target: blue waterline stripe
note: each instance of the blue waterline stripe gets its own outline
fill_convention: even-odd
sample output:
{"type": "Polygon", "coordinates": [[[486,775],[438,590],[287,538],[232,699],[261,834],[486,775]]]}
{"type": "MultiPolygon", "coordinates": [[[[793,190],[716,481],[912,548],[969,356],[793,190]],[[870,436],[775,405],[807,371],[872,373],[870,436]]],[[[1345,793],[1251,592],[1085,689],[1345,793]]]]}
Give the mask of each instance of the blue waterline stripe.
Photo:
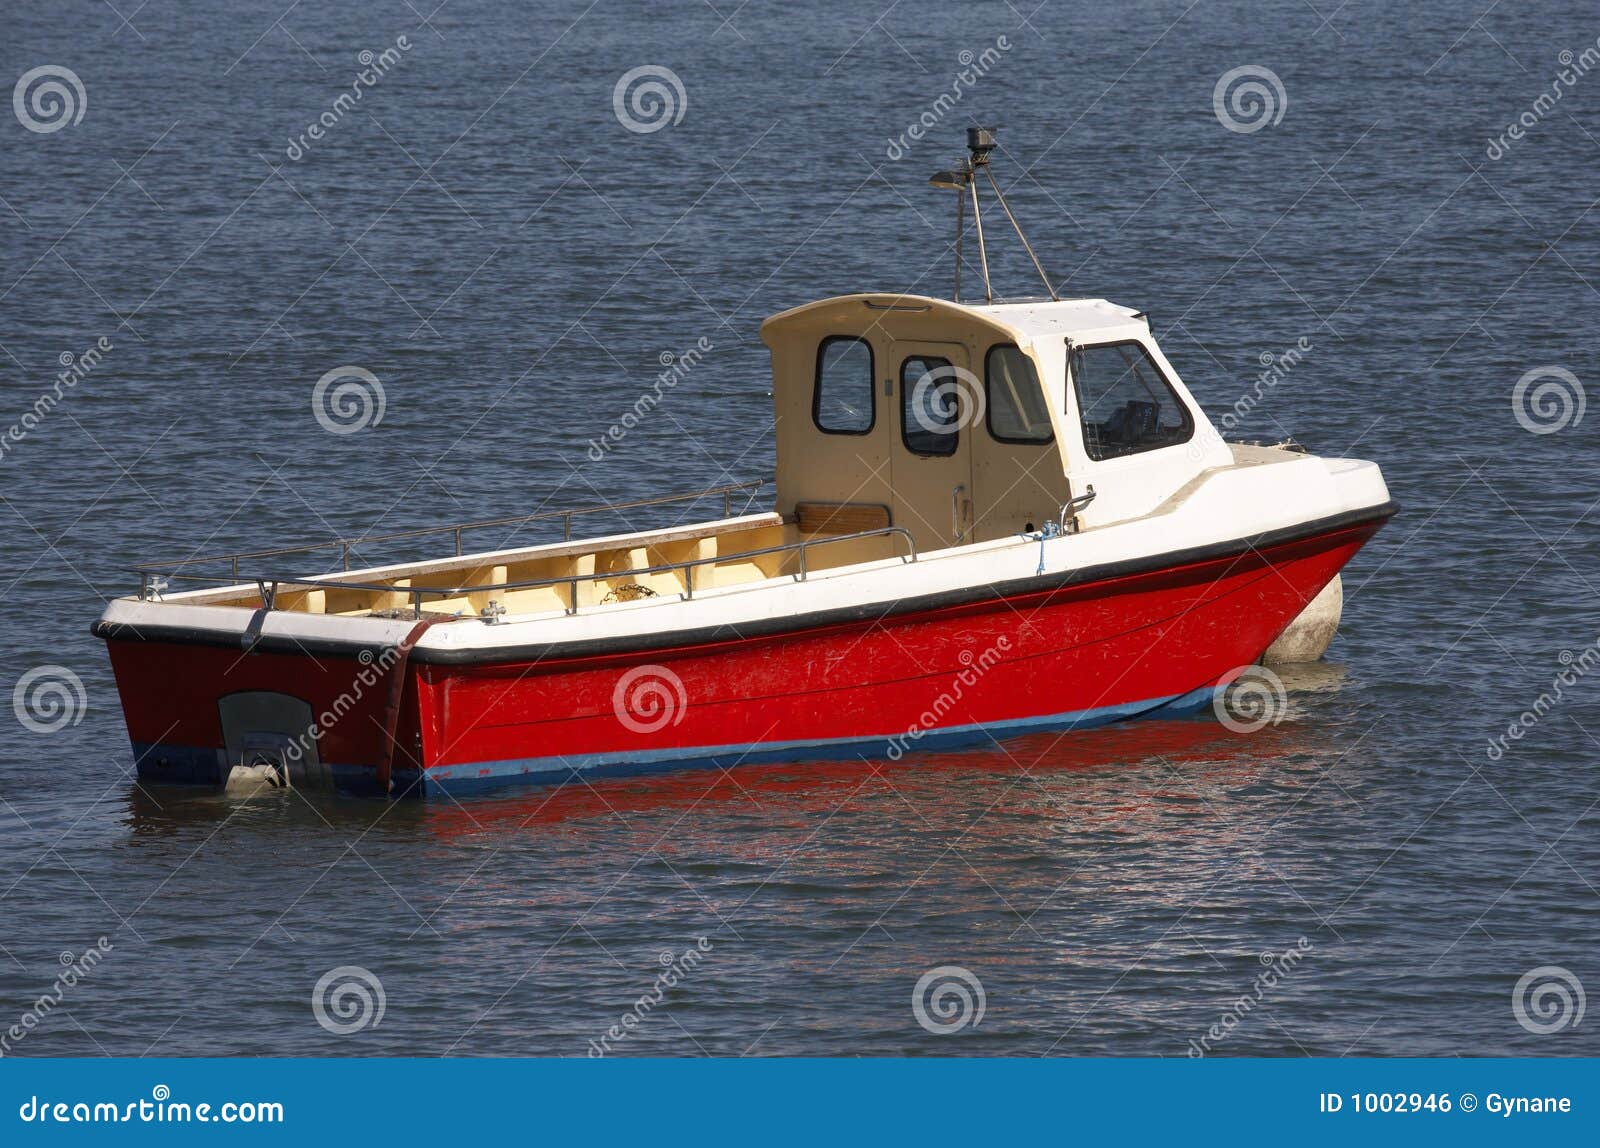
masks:
{"type": "Polygon", "coordinates": [[[571,776],[599,777],[628,776],[690,768],[720,767],[800,759],[837,760],[861,756],[897,758],[906,752],[939,750],[985,743],[993,739],[1053,729],[1084,729],[1141,716],[1177,716],[1209,703],[1214,688],[1206,687],[1187,695],[1166,697],[1066,713],[991,723],[978,723],[921,731],[916,737],[900,734],[697,747],[667,748],[649,751],[648,758],[635,751],[505,760],[430,768],[426,775],[426,786],[454,793],[511,782],[547,783],[571,776]]]}
{"type": "MultiPolygon", "coordinates": [[[[926,730],[913,737],[906,733],[857,737],[627,751],[557,757],[538,757],[471,763],[428,769],[419,787],[417,771],[396,769],[396,792],[465,794],[517,785],[553,784],[572,779],[639,776],[698,768],[728,768],[738,765],[800,760],[845,760],[862,756],[894,759],[908,752],[927,752],[972,746],[1005,737],[1050,730],[1086,729],[1132,718],[1181,716],[1207,705],[1216,691],[1211,686],[1190,693],[1060,714],[926,730]]],[[[162,783],[221,785],[225,780],[214,748],[133,744],[141,780],[162,783]]],[[[327,763],[337,786],[352,793],[375,792],[372,766],[327,763]]]]}

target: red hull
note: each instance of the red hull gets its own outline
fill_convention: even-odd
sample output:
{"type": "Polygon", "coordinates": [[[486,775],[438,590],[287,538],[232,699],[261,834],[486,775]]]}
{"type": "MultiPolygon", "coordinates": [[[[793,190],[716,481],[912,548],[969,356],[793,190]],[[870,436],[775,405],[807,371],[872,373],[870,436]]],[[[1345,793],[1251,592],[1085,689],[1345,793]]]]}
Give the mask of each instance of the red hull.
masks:
{"type": "Polygon", "coordinates": [[[1114,720],[1200,696],[1259,655],[1380,526],[1380,518],[1270,547],[1048,590],[740,640],[600,656],[460,665],[412,661],[393,716],[387,681],[352,688],[375,669],[351,657],[255,653],[176,642],[114,639],[108,644],[142,776],[156,780],[221,781],[224,742],[218,699],[238,691],[272,691],[300,699],[314,712],[343,714],[317,737],[317,754],[346,786],[372,785],[386,748],[385,726],[395,729],[395,787],[468,788],[521,779],[561,778],[571,771],[620,772],[698,761],[811,756],[834,747],[898,756],[912,741],[931,745],[965,734],[1114,720]]]}

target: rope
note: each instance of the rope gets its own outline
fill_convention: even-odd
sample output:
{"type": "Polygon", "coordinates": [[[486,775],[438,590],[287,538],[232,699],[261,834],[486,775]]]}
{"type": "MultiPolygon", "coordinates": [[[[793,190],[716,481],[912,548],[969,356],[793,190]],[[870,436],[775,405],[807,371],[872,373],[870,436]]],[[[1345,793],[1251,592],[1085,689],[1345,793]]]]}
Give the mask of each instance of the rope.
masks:
{"type": "Polygon", "coordinates": [[[1037,540],[1040,545],[1039,561],[1036,570],[1036,575],[1043,575],[1045,571],[1045,550],[1044,543],[1049,539],[1060,537],[1063,533],[1059,524],[1053,520],[1047,520],[1039,531],[1033,533],[1023,532],[1019,534],[1020,538],[1037,540]]]}

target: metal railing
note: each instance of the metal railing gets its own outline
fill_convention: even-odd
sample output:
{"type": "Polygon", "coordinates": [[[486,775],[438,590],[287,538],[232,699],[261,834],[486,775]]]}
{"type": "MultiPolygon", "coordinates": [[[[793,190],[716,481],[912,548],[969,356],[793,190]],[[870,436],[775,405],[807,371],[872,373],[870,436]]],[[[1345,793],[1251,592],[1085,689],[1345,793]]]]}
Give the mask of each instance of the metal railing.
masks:
{"type": "Polygon", "coordinates": [[[732,517],[732,503],[735,493],[748,492],[746,510],[757,492],[772,480],[757,479],[697,491],[595,506],[538,512],[528,515],[482,520],[387,534],[335,539],[286,547],[136,564],[132,569],[143,576],[142,590],[147,590],[152,576],[197,565],[228,563],[232,577],[241,578],[241,561],[311,553],[338,548],[342,551],[342,569],[350,570],[353,549],[359,546],[393,542],[449,533],[454,535],[456,557],[464,556],[462,532],[490,527],[519,525],[556,519],[564,520],[563,541],[571,541],[573,517],[689,501],[722,495],[724,518],[732,517]]]}
{"type": "MultiPolygon", "coordinates": [[[[798,581],[806,581],[810,572],[806,553],[810,547],[891,535],[905,541],[908,552],[900,560],[915,563],[919,557],[914,537],[905,528],[888,526],[848,534],[817,537],[780,545],[644,567],[487,584],[438,587],[397,586],[391,583],[369,583],[330,578],[297,578],[262,575],[241,575],[238,580],[256,584],[265,610],[277,609],[277,597],[284,587],[347,590],[405,595],[411,602],[412,618],[422,618],[424,597],[446,598],[558,586],[568,587],[569,597],[564,611],[569,615],[579,612],[578,588],[581,583],[605,582],[658,573],[682,572],[684,583],[682,598],[693,599],[695,570],[702,566],[737,562],[771,554],[796,552],[798,571],[792,576],[798,581]]],[[[168,576],[175,580],[217,582],[219,576],[175,573],[168,576]]],[[[494,613],[486,609],[481,615],[486,622],[493,622],[503,610],[494,613]]],[[[141,596],[149,596],[151,586],[147,581],[141,596]]]]}

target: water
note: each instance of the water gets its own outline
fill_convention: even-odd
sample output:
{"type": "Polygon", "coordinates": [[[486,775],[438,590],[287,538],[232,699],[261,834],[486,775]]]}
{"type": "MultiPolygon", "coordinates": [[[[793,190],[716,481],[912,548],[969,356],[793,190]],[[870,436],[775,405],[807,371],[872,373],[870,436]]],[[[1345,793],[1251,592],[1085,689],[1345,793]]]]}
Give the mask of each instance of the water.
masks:
{"type": "MultiPolygon", "coordinates": [[[[1325,5],[1109,6],[894,8],[878,23],[859,5],[658,10],[613,1],[526,10],[455,0],[422,25],[410,5],[290,11],[234,3],[139,8],[128,28],[102,3],[10,12],[0,76],[54,63],[76,71],[88,97],[82,121],[44,135],[0,124],[3,385],[10,421],[101,335],[114,349],[3,459],[5,691],[37,665],[66,665],[86,688],[81,721],[45,735],[12,723],[0,749],[0,1023],[18,1020],[73,954],[105,937],[112,951],[14,1054],[584,1054],[701,937],[700,960],[614,1049],[621,1054],[1188,1054],[1196,1041],[1218,1054],[1596,1054],[1599,1025],[1529,1033],[1511,1007],[1517,979],[1547,964],[1598,987],[1597,687],[1582,679],[1497,761],[1486,748],[1597,637],[1594,416],[1547,435],[1520,426],[1510,394],[1525,371],[1552,365],[1598,380],[1593,166],[1600,154],[1600,79],[1585,74],[1496,161],[1485,150],[1599,33],[1591,6],[1325,5]],[[1347,570],[1346,622],[1326,664],[1294,673],[1286,720],[1245,736],[1207,720],[1138,725],[889,764],[764,767],[421,806],[285,796],[253,803],[137,789],[106,655],[86,629],[138,559],[504,515],[763,475],[772,464],[762,316],[829,293],[875,288],[947,291],[948,199],[922,181],[954,158],[971,118],[999,121],[1014,206],[1065,289],[1148,308],[1165,349],[1215,416],[1253,390],[1263,356],[1310,342],[1302,361],[1245,415],[1239,433],[1379,460],[1405,510],[1347,570]],[[312,415],[312,384],[345,364],[372,370],[386,388],[383,421],[360,434],[327,434],[312,415]],[[681,123],[635,135],[613,115],[612,85],[639,64],[670,66],[687,93],[681,123]],[[984,987],[983,1020],[947,1037],[924,1031],[910,1008],[917,979],[945,964],[968,969],[984,987]],[[346,964],[370,969],[385,990],[382,1023],[337,1037],[312,1016],[318,978],[346,964]],[[1218,77],[1245,64],[1270,68],[1287,98],[1281,121],[1246,134],[1223,128],[1211,105],[1218,77]],[[715,348],[655,413],[598,463],[585,455],[674,352],[704,336],[715,348]],[[284,152],[357,79],[357,52],[395,46],[411,47],[297,162],[284,152]],[[885,149],[988,47],[999,55],[940,127],[896,163],[885,149]],[[1236,1005],[1287,950],[1297,957],[1242,1015],[1236,1005]]],[[[1026,261],[999,239],[995,273],[1006,291],[1031,291],[1026,261]]]]}

